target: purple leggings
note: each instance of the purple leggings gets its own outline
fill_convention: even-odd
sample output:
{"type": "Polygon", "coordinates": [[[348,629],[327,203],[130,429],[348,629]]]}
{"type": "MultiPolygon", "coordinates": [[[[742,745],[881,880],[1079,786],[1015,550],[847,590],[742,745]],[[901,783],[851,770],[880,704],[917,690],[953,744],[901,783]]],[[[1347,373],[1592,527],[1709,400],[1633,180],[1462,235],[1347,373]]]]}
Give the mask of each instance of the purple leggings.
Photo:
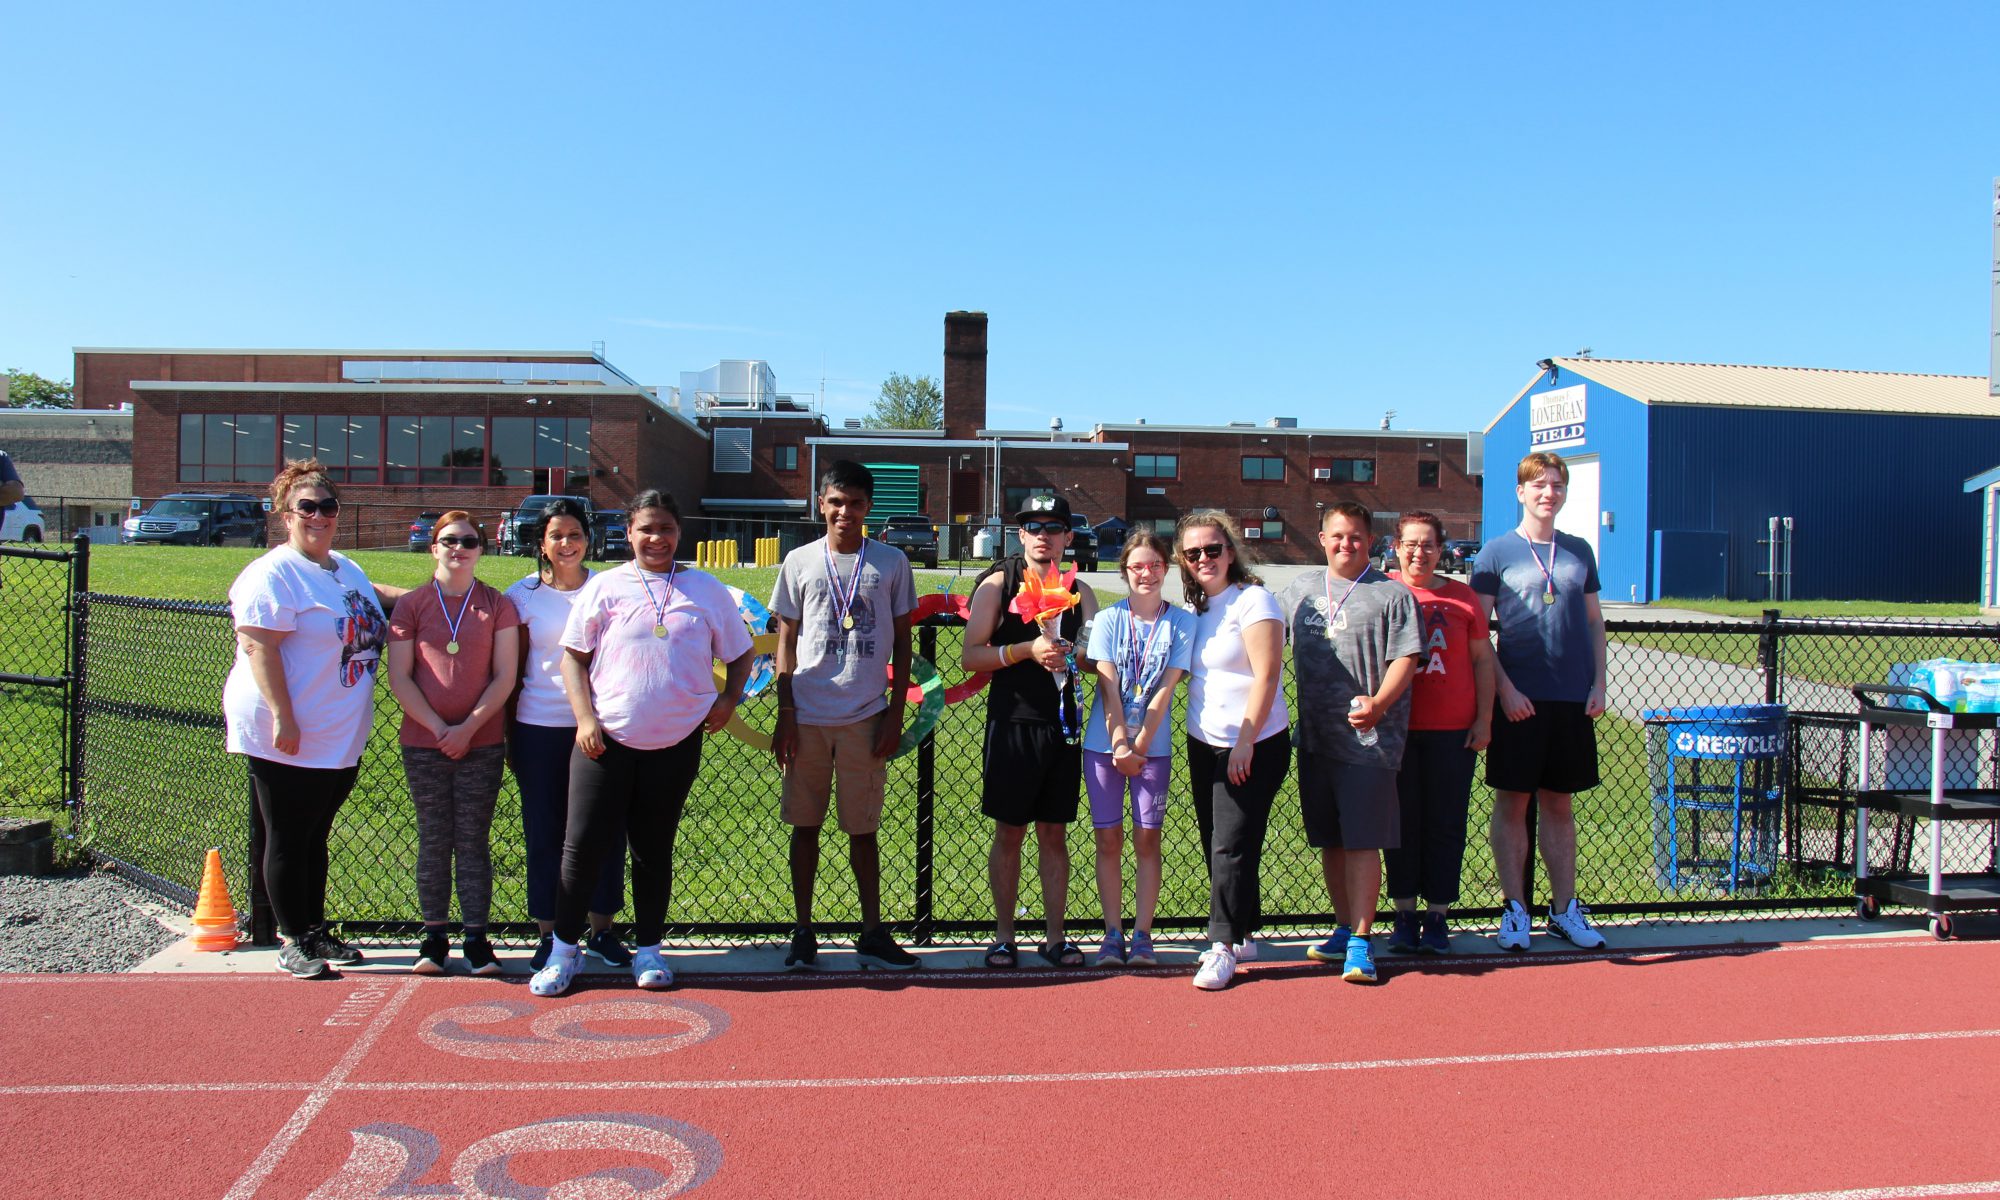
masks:
{"type": "Polygon", "coordinates": [[[1094,828],[1102,829],[1122,827],[1128,783],[1134,824],[1141,828],[1160,829],[1163,824],[1166,797],[1170,782],[1172,756],[1147,757],[1145,768],[1137,776],[1127,777],[1118,771],[1110,754],[1085,751],[1085,777],[1094,828]]]}

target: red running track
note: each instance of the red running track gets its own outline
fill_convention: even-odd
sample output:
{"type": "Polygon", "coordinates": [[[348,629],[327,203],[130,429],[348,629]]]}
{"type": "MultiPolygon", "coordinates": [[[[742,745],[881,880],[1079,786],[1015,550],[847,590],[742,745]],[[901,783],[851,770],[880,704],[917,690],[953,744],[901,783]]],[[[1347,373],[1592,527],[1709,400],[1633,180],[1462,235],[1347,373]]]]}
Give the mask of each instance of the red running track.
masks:
{"type": "Polygon", "coordinates": [[[1195,992],[1185,972],[690,977],[668,994],[602,985],[544,1002],[515,980],[375,976],[311,985],[280,976],[0,977],[0,1179],[8,1196],[322,1197],[899,1196],[1473,1196],[1867,1197],[2000,1195],[2000,1143],[1984,1132],[2000,1101],[2000,943],[1912,941],[1450,961],[1390,968],[1379,988],[1346,986],[1323,968],[1253,967],[1223,994],[1195,992]]]}

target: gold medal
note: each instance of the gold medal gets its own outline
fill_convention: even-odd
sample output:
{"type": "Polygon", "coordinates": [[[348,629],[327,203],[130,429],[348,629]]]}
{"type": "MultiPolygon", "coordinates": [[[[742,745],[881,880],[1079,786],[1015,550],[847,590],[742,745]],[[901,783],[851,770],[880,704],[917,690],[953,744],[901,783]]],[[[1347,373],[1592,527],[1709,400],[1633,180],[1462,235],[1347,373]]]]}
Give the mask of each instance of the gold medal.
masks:
{"type": "Polygon", "coordinates": [[[1552,605],[1555,601],[1555,594],[1551,591],[1544,591],[1542,598],[1544,605],[1552,605]]]}
{"type": "Polygon", "coordinates": [[[653,628],[653,635],[657,638],[665,638],[667,634],[667,630],[664,624],[656,624],[653,628]]]}
{"type": "Polygon", "coordinates": [[[851,614],[844,617],[842,623],[843,629],[849,631],[853,630],[855,626],[855,620],[851,614]]]}
{"type": "Polygon", "coordinates": [[[456,656],[459,652],[459,643],[455,640],[447,643],[445,648],[448,655],[456,656]]]}

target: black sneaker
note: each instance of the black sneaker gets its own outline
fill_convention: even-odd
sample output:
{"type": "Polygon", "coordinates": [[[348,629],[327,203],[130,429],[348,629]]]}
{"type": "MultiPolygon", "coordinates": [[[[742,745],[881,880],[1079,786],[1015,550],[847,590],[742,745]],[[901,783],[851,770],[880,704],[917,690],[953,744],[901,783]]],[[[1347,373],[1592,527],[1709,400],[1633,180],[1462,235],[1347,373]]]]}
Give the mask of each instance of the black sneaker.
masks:
{"type": "Polygon", "coordinates": [[[421,942],[412,969],[414,973],[426,975],[441,975],[447,972],[446,962],[449,954],[449,940],[443,933],[428,933],[421,942]]]}
{"type": "Polygon", "coordinates": [[[553,933],[542,933],[536,948],[531,956],[530,963],[531,972],[538,972],[546,965],[553,950],[553,933]]]}
{"type": "Polygon", "coordinates": [[[278,958],[278,968],[300,979],[314,979],[331,975],[331,970],[326,960],[313,955],[307,947],[305,939],[288,941],[281,947],[278,958]]]}
{"type": "Polygon", "coordinates": [[[789,971],[818,970],[818,941],[813,931],[804,927],[797,927],[792,933],[789,947],[784,963],[785,969],[789,971]]]}
{"type": "Polygon", "coordinates": [[[462,943],[462,953],[471,974],[478,976],[498,975],[503,971],[487,936],[482,933],[466,935],[462,943]]]}
{"type": "Polygon", "coordinates": [[[633,960],[633,953],[618,938],[611,928],[600,931],[592,931],[582,944],[583,951],[612,967],[629,967],[633,960]]]}
{"type": "Polygon", "coordinates": [[[920,965],[919,959],[899,946],[885,926],[878,926],[864,933],[855,943],[857,955],[863,965],[895,970],[905,970],[914,968],[920,965]]]}
{"type": "Polygon", "coordinates": [[[364,960],[362,952],[333,933],[329,926],[323,923],[307,934],[305,940],[311,953],[329,963],[337,965],[355,965],[364,960]]]}

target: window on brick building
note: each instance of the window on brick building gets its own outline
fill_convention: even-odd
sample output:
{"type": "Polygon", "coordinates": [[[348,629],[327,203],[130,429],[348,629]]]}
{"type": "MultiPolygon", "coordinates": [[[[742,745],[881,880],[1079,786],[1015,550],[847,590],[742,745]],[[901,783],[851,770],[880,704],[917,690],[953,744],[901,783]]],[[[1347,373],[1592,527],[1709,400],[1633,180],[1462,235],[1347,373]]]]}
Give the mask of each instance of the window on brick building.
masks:
{"type": "Polygon", "coordinates": [[[1243,456],[1241,468],[1241,480],[1246,481],[1283,481],[1285,477],[1285,461],[1282,457],[1272,456],[1243,456]]]}
{"type": "Polygon", "coordinates": [[[243,482],[266,483],[276,474],[277,439],[277,418],[269,414],[182,414],[180,419],[179,476],[183,482],[243,482]]]}
{"type": "Polygon", "coordinates": [[[1136,454],[1134,458],[1134,478],[1178,480],[1178,454],[1136,454]]]}
{"type": "Polygon", "coordinates": [[[1417,465],[1417,486],[1421,488],[1436,488],[1440,486],[1440,464],[1435,461],[1420,461],[1417,465]]]}
{"type": "Polygon", "coordinates": [[[1311,460],[1312,476],[1315,482],[1361,484],[1372,484],[1375,480],[1375,460],[1363,458],[1315,458],[1311,460]]]}
{"type": "Polygon", "coordinates": [[[794,444],[780,444],[773,446],[774,470],[787,473],[796,472],[799,468],[799,447],[794,444]]]}
{"type": "Polygon", "coordinates": [[[1284,536],[1284,529],[1282,521],[1274,520],[1260,522],[1261,536],[1263,540],[1282,540],[1284,536]]]}

